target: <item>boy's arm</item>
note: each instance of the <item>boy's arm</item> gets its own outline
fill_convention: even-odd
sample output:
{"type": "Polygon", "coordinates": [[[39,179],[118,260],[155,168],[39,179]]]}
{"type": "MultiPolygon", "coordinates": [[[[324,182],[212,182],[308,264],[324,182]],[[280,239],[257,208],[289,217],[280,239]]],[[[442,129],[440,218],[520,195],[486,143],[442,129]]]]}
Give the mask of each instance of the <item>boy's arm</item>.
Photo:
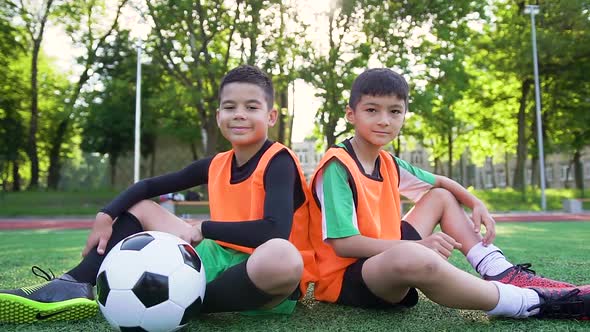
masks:
{"type": "Polygon", "coordinates": [[[495,222],[484,203],[458,183],[451,179],[440,175],[435,175],[435,187],[443,188],[452,193],[455,197],[462,205],[466,206],[472,210],[472,220],[474,224],[474,230],[477,234],[480,231],[482,223],[486,228],[486,233],[483,240],[484,244],[487,244],[492,242],[495,235],[495,222]]]}
{"type": "Polygon", "coordinates": [[[471,210],[479,204],[483,204],[479,199],[472,194],[465,188],[461,185],[455,181],[447,177],[439,175],[435,175],[435,187],[443,188],[452,193],[459,202],[463,205],[469,207],[471,210]]]}
{"type": "Polygon", "coordinates": [[[177,191],[188,189],[208,182],[208,170],[213,157],[209,157],[195,161],[180,171],[142,180],[132,185],[120,194],[105,207],[99,211],[107,214],[113,219],[142,200],[177,191]]]}
{"type": "MultiPolygon", "coordinates": [[[[409,242],[406,240],[388,240],[376,239],[359,235],[346,238],[332,239],[327,239],[327,241],[332,247],[338,256],[342,257],[361,258],[365,258],[374,256],[395,247],[403,242],[409,242]]],[[[430,235],[422,240],[414,241],[427,247],[433,250],[443,258],[448,259],[454,249],[460,249],[461,245],[448,235],[442,232],[438,232],[430,235]]]]}
{"type": "MultiPolygon", "coordinates": [[[[296,187],[298,172],[293,159],[287,151],[281,151],[270,162],[264,178],[265,194],[263,219],[258,220],[227,222],[205,221],[201,224],[202,233],[204,238],[222,241],[238,245],[254,248],[273,238],[288,239],[291,231],[294,211],[296,206],[294,197],[294,193],[299,190],[304,195],[301,189],[296,187]]],[[[306,198],[302,195],[301,202],[306,198]]]]}
{"type": "Polygon", "coordinates": [[[385,240],[372,238],[361,235],[349,236],[351,237],[331,239],[331,238],[326,239],[326,242],[333,248],[337,255],[341,257],[360,258],[368,258],[379,254],[387,250],[404,241],[402,240],[385,240]]]}
{"type": "Polygon", "coordinates": [[[122,213],[127,210],[140,201],[146,199],[162,194],[190,188],[200,184],[207,183],[208,179],[208,172],[212,157],[199,160],[194,162],[180,171],[140,181],[131,186],[120,194],[97,214],[90,233],[88,236],[85,248],[83,250],[82,255],[86,256],[93,247],[97,246],[97,251],[101,256],[105,252],[107,243],[111,236],[113,220],[122,213]]]}
{"type": "Polygon", "coordinates": [[[385,251],[401,241],[397,240],[385,240],[372,238],[361,235],[358,226],[358,222],[356,218],[356,210],[351,184],[349,181],[348,174],[343,165],[338,160],[333,160],[326,165],[321,173],[316,177],[315,186],[315,192],[322,209],[323,238],[334,250],[338,256],[345,257],[371,257],[385,251]]]}
{"type": "MultiPolygon", "coordinates": [[[[359,258],[372,257],[392,248],[406,241],[402,240],[391,240],[377,239],[361,235],[359,231],[354,198],[352,190],[353,184],[349,182],[348,174],[343,165],[336,160],[328,163],[316,178],[314,190],[322,209],[322,226],[323,238],[334,250],[338,256],[359,258]]],[[[460,248],[460,244],[445,233],[435,233],[417,242],[433,250],[446,259],[455,248],[460,248]]]]}
{"type": "Polygon", "coordinates": [[[394,156],[395,161],[399,168],[400,183],[399,188],[401,194],[414,201],[418,201],[424,193],[434,187],[444,188],[454,195],[459,202],[472,210],[472,219],[474,223],[474,232],[480,232],[482,222],[486,228],[486,233],[483,239],[483,244],[488,244],[492,242],[495,236],[495,222],[484,204],[478,199],[459,184],[451,179],[440,175],[435,175],[427,171],[421,169],[399,158],[394,156]]]}

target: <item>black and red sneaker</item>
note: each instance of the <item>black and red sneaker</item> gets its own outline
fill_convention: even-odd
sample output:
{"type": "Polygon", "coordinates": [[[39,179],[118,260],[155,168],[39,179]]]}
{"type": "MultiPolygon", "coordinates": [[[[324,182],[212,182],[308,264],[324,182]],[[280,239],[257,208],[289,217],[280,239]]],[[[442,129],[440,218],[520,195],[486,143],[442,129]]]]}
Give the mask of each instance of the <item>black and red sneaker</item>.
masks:
{"type": "Polygon", "coordinates": [[[590,320],[590,285],[583,286],[566,288],[541,288],[531,287],[531,289],[538,293],[540,298],[540,303],[527,309],[529,312],[539,308],[539,312],[532,317],[555,319],[565,319],[590,320]]]}
{"type": "Polygon", "coordinates": [[[555,288],[562,288],[575,287],[575,285],[565,282],[550,279],[536,275],[534,270],[530,269],[531,265],[529,262],[524,264],[519,264],[515,265],[501,273],[495,276],[483,276],[484,280],[500,282],[506,284],[510,284],[521,288],[528,287],[555,288]]]}

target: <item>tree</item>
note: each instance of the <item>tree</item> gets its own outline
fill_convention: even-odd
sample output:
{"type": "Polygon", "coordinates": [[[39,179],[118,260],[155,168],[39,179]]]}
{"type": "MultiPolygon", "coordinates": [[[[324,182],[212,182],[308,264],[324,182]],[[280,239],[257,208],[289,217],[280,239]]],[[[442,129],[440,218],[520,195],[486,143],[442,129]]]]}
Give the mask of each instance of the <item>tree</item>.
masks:
{"type": "Polygon", "coordinates": [[[24,121],[21,110],[23,102],[26,98],[26,83],[23,79],[23,73],[16,70],[13,64],[24,56],[24,47],[17,41],[22,39],[23,32],[11,24],[12,19],[17,16],[16,9],[8,2],[0,4],[0,142],[4,142],[0,146],[0,178],[2,182],[2,190],[7,190],[10,178],[12,183],[12,190],[19,191],[21,184],[19,170],[21,158],[20,152],[27,147],[23,144],[26,140],[24,121]]]}
{"type": "MultiPolygon", "coordinates": [[[[524,191],[525,185],[524,177],[526,158],[531,155],[533,160],[538,160],[534,107],[531,34],[530,17],[523,13],[525,2],[521,1],[494,2],[492,7],[494,20],[483,26],[484,33],[475,41],[480,51],[486,53],[475,63],[479,68],[494,72],[497,77],[516,78],[519,82],[514,94],[518,104],[512,111],[517,122],[516,163],[513,186],[524,191]]],[[[541,82],[542,105],[562,107],[563,103],[552,99],[566,100],[572,91],[581,91],[584,87],[585,79],[575,73],[583,72],[590,55],[588,47],[588,34],[587,1],[576,0],[564,2],[555,2],[549,1],[540,3],[541,11],[536,20],[540,80],[541,82]],[[571,90],[563,89],[567,85],[571,90]]],[[[543,106],[544,132],[546,152],[562,150],[565,146],[560,144],[562,132],[557,127],[564,123],[555,120],[562,113],[558,110],[546,111],[547,107],[543,106]]],[[[582,116],[583,102],[573,101],[574,108],[578,118],[582,116]]],[[[570,128],[584,126],[579,121],[570,128]]],[[[505,103],[500,97],[497,103],[505,103]]],[[[572,142],[568,138],[562,142],[572,142]]]]}
{"type": "Polygon", "coordinates": [[[97,65],[97,56],[105,45],[107,38],[113,34],[117,29],[122,8],[126,5],[127,0],[119,0],[111,22],[105,19],[107,10],[103,2],[98,1],[65,3],[58,9],[61,15],[62,23],[75,46],[82,48],[86,52],[78,58],[78,63],[83,67],[77,81],[69,91],[64,101],[65,105],[61,118],[55,128],[51,142],[51,146],[49,150],[49,166],[47,182],[49,188],[56,189],[60,179],[64,145],[72,129],[72,123],[77,114],[77,107],[82,89],[91,77],[93,68],[97,65]]]}
{"type": "Polygon", "coordinates": [[[412,88],[411,95],[411,117],[415,117],[406,124],[404,133],[409,134],[424,146],[430,148],[434,156],[435,170],[444,173],[440,164],[441,160],[447,159],[447,175],[453,176],[453,161],[463,152],[464,144],[456,145],[457,141],[467,131],[466,122],[461,114],[459,106],[469,88],[470,77],[465,68],[467,55],[473,50],[470,44],[474,32],[469,25],[480,20],[483,12],[483,4],[470,1],[455,1],[451,4],[441,1],[433,1],[381,2],[368,0],[366,5],[364,30],[370,40],[376,58],[388,67],[396,68],[408,76],[412,88]],[[392,26],[389,22],[399,22],[392,26]]]}
{"type": "Polygon", "coordinates": [[[31,113],[29,127],[27,150],[31,164],[31,177],[29,187],[34,188],[38,187],[39,183],[39,160],[37,142],[37,134],[39,117],[38,100],[38,61],[40,49],[49,15],[52,13],[53,9],[54,0],[44,0],[40,4],[36,2],[30,3],[26,3],[22,0],[14,1],[10,0],[10,4],[15,7],[18,11],[26,29],[28,40],[27,48],[31,53],[31,68],[30,85],[31,101],[30,105],[31,109],[31,113]]]}
{"type": "Polygon", "coordinates": [[[289,146],[291,144],[292,122],[293,116],[289,116],[288,111],[288,103],[289,105],[288,92],[289,86],[294,83],[300,72],[298,63],[303,63],[302,52],[299,44],[299,40],[305,40],[305,26],[298,16],[297,9],[281,1],[275,1],[274,8],[279,7],[269,12],[264,18],[266,27],[272,27],[257,37],[261,39],[262,46],[261,67],[267,72],[272,74],[273,83],[275,90],[275,96],[278,112],[276,135],[275,140],[289,146]],[[276,27],[277,15],[273,15],[275,11],[279,13],[279,20],[278,28],[276,27]]]}
{"type": "Polygon", "coordinates": [[[317,95],[322,98],[324,102],[317,112],[316,117],[318,132],[325,139],[326,149],[335,144],[338,137],[351,130],[351,126],[343,121],[343,116],[347,101],[344,91],[349,89],[359,70],[366,67],[371,53],[370,48],[363,35],[360,23],[362,21],[363,5],[362,1],[355,1],[343,0],[331,6],[329,12],[324,14],[328,22],[328,28],[326,38],[327,49],[323,51],[322,46],[308,42],[302,57],[309,60],[302,70],[302,77],[319,91],[317,95]]]}
{"type": "Polygon", "coordinates": [[[216,127],[215,111],[218,98],[218,82],[228,69],[230,60],[230,50],[236,28],[243,6],[241,1],[237,2],[235,7],[228,8],[223,0],[207,1],[200,0],[196,1],[179,1],[172,3],[165,1],[147,1],[149,17],[154,21],[154,32],[149,41],[150,49],[157,61],[172,78],[180,83],[187,91],[191,98],[191,103],[196,111],[197,126],[206,134],[204,148],[206,154],[212,154],[217,151],[218,139],[218,131],[216,127]]]}
{"type": "MultiPolygon", "coordinates": [[[[115,184],[117,164],[120,156],[134,148],[135,108],[132,102],[135,98],[136,90],[135,82],[136,74],[136,64],[135,49],[129,36],[129,31],[122,30],[116,33],[113,39],[104,46],[101,53],[97,58],[97,62],[103,64],[96,72],[100,78],[101,87],[84,95],[89,106],[81,113],[83,136],[81,147],[85,152],[98,152],[109,156],[111,186],[115,184]]],[[[153,63],[142,64],[142,81],[150,83],[143,86],[141,95],[142,115],[141,131],[142,135],[142,154],[146,155],[155,152],[153,142],[155,134],[157,118],[153,101],[160,96],[159,83],[162,72],[153,63]]]]}

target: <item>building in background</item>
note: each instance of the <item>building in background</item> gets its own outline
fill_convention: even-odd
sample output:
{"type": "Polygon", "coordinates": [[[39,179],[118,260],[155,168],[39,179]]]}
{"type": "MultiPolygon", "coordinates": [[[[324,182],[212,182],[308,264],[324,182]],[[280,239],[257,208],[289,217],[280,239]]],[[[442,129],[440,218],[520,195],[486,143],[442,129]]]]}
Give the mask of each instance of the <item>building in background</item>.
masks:
{"type": "MultiPolygon", "coordinates": [[[[507,161],[498,162],[488,158],[482,166],[477,166],[470,162],[469,153],[465,153],[455,164],[451,178],[465,186],[477,189],[507,188],[512,185],[516,160],[510,155],[507,161]]],[[[142,158],[141,169],[141,178],[145,178],[179,170],[193,161],[193,152],[188,144],[176,140],[172,138],[159,137],[156,141],[156,147],[154,155],[142,158]]],[[[574,168],[571,164],[571,156],[567,154],[551,154],[546,156],[546,182],[548,188],[575,188],[574,168]]],[[[316,142],[308,139],[302,142],[296,142],[292,144],[292,149],[299,158],[305,176],[309,179],[324,152],[315,148],[316,142]]],[[[435,171],[427,149],[417,145],[414,149],[402,149],[399,157],[420,168],[448,176],[446,164],[442,167],[443,171],[435,171]]],[[[117,167],[115,183],[116,188],[125,188],[133,182],[133,159],[131,154],[120,158],[117,167]]],[[[590,146],[582,152],[583,175],[585,188],[590,188],[590,146]]],[[[533,171],[530,158],[527,162],[525,178],[527,185],[538,185],[538,171],[533,171]]],[[[105,162],[105,167],[109,162],[105,162]]]]}

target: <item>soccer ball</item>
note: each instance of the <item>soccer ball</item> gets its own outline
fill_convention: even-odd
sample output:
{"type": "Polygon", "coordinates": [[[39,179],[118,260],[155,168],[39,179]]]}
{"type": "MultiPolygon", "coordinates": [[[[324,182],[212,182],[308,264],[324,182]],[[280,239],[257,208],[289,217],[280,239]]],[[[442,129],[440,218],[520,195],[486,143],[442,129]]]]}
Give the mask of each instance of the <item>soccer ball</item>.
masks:
{"type": "Polygon", "coordinates": [[[176,236],[161,232],[150,231],[132,235],[121,241],[108,253],[99,269],[97,277],[97,299],[101,312],[111,326],[120,331],[173,331],[181,328],[187,324],[189,318],[198,312],[203,302],[206,283],[205,272],[200,259],[192,246],[176,236]]]}

